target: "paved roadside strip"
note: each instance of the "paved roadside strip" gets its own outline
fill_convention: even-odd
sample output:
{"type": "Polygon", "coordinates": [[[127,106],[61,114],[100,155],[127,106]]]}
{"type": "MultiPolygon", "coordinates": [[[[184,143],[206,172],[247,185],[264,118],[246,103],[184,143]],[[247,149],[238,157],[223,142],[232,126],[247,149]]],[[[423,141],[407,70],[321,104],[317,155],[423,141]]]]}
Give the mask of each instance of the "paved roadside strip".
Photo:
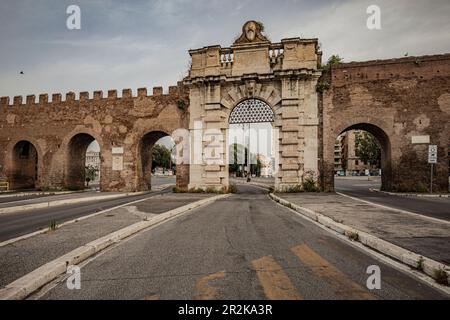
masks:
{"type": "Polygon", "coordinates": [[[192,195],[188,194],[165,194],[143,200],[107,213],[69,225],[63,228],[5,246],[0,248],[0,283],[2,287],[0,291],[0,299],[23,299],[27,296],[65,272],[70,265],[76,265],[106,248],[134,234],[172,219],[191,210],[228,196],[230,195],[218,195],[214,196],[203,194],[192,195]]]}
{"type": "Polygon", "coordinates": [[[396,260],[414,269],[418,269],[435,280],[445,278],[450,284],[450,267],[445,262],[449,260],[450,250],[450,225],[447,221],[435,222],[425,218],[403,214],[397,211],[379,208],[368,204],[362,204],[358,201],[335,194],[305,194],[269,194],[273,200],[307,217],[332,230],[396,260]]]}

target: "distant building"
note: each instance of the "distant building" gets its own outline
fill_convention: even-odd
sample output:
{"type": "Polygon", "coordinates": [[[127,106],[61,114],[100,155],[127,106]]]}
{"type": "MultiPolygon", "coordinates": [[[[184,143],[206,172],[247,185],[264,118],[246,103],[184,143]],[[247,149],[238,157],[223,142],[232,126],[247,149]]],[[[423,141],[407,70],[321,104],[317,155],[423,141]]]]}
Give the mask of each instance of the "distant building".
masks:
{"type": "Polygon", "coordinates": [[[86,154],[86,158],[85,165],[87,166],[91,166],[95,168],[100,171],[100,152],[92,151],[87,151],[86,154]]]}
{"type": "Polygon", "coordinates": [[[262,154],[258,154],[257,157],[261,164],[261,177],[272,177],[273,175],[273,168],[272,159],[262,154]]]}
{"type": "Polygon", "coordinates": [[[334,170],[336,175],[340,172],[345,171],[344,167],[343,166],[343,154],[342,156],[343,148],[343,140],[345,133],[344,135],[340,135],[336,140],[334,150],[334,170]]]}
{"type": "Polygon", "coordinates": [[[360,159],[357,155],[357,136],[363,132],[360,130],[352,130],[344,133],[337,138],[335,146],[335,174],[345,175],[347,176],[364,174],[368,170],[372,172],[380,168],[365,162],[360,159]]]}
{"type": "Polygon", "coordinates": [[[98,152],[90,150],[86,152],[86,156],[85,165],[87,167],[92,167],[96,169],[97,169],[97,176],[95,180],[93,181],[91,181],[91,183],[95,183],[100,181],[100,169],[101,165],[100,152],[98,152]]]}

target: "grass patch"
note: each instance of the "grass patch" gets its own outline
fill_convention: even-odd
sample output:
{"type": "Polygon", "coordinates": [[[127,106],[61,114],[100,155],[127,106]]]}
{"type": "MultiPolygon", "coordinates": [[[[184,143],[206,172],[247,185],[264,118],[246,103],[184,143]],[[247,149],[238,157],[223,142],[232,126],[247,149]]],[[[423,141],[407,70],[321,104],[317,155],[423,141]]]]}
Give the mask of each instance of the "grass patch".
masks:
{"type": "Polygon", "coordinates": [[[68,187],[67,185],[65,189],[69,191],[80,191],[84,190],[84,187],[83,187],[76,185],[69,185],[68,187]]]}
{"type": "Polygon", "coordinates": [[[188,191],[188,190],[184,188],[175,187],[172,189],[173,193],[187,193],[188,191]]]}
{"type": "Polygon", "coordinates": [[[347,232],[347,237],[352,241],[359,241],[359,234],[356,232],[349,232],[348,234],[347,232]]]}
{"type": "Polygon", "coordinates": [[[435,269],[433,273],[433,277],[438,284],[444,285],[448,285],[448,275],[446,271],[444,269],[440,268],[439,269],[435,269]]]}
{"type": "Polygon", "coordinates": [[[306,177],[302,184],[302,190],[305,192],[319,192],[321,191],[313,177],[306,177]]]}
{"type": "Polygon", "coordinates": [[[420,257],[417,263],[416,268],[420,271],[424,271],[424,258],[422,257],[420,257]]]}
{"type": "Polygon", "coordinates": [[[56,221],[57,220],[52,220],[49,225],[49,231],[53,231],[57,230],[59,225],[56,221]]]}

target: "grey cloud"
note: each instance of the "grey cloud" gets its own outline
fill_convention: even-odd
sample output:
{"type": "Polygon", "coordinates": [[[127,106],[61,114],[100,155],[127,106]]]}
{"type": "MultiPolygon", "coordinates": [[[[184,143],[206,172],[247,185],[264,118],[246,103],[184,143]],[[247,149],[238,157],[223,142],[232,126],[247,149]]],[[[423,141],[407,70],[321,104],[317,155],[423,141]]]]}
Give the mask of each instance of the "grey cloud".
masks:
{"type": "Polygon", "coordinates": [[[421,1],[417,0],[402,0],[294,1],[195,0],[121,1],[117,0],[63,1],[5,0],[0,2],[0,40],[2,44],[0,59],[0,95],[18,95],[73,91],[87,91],[115,89],[173,85],[180,80],[186,69],[189,58],[188,49],[215,44],[229,46],[240,31],[242,25],[248,18],[264,21],[269,36],[275,43],[286,36],[319,37],[326,58],[332,54],[339,54],[349,61],[403,56],[407,52],[411,55],[415,55],[450,52],[448,37],[450,33],[450,2],[446,0],[421,1]],[[66,15],[65,10],[69,4],[79,4],[82,10],[82,31],[70,31],[65,28],[66,15]],[[382,31],[369,31],[366,27],[366,7],[371,4],[378,4],[382,10],[382,31]],[[19,75],[20,70],[26,71],[24,76],[19,75]]]}

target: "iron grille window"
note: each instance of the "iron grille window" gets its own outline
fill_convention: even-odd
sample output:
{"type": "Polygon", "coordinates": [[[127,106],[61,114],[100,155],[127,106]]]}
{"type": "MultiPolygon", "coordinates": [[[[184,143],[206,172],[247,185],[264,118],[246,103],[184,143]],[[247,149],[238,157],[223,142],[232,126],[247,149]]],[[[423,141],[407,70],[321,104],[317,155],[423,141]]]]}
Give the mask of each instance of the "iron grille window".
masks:
{"type": "Polygon", "coordinates": [[[248,99],[238,104],[233,110],[230,116],[229,124],[255,123],[261,123],[274,122],[274,113],[271,107],[264,102],[260,100],[254,99],[248,99]]]}

